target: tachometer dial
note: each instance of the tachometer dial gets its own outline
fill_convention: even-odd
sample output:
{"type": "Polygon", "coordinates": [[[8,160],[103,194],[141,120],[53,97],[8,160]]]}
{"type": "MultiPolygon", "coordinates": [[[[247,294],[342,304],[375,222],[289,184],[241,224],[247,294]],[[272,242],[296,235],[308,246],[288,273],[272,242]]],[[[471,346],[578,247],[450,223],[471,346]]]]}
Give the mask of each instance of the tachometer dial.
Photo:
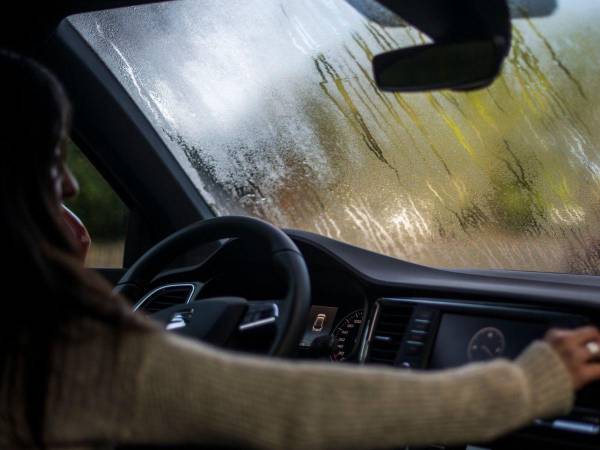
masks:
{"type": "Polygon", "coordinates": [[[331,360],[336,361],[342,361],[346,359],[354,349],[358,339],[363,319],[364,312],[362,309],[354,311],[343,318],[337,325],[332,333],[335,339],[335,346],[330,356],[331,360]]]}
{"type": "Polygon", "coordinates": [[[484,361],[500,357],[504,354],[506,346],[504,334],[498,329],[494,327],[487,327],[478,331],[470,340],[467,351],[469,361],[484,361]]]}

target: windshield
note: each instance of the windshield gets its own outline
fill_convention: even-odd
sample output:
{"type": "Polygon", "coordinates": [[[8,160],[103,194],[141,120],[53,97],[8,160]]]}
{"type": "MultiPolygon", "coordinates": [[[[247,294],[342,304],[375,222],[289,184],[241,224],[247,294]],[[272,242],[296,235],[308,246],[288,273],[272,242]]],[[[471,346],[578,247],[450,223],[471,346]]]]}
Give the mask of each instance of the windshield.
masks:
{"type": "Polygon", "coordinates": [[[470,93],[444,92],[405,94],[379,93],[373,82],[370,61],[374,54],[427,41],[417,30],[407,26],[384,27],[368,20],[344,0],[230,0],[226,2],[182,1],[79,15],[69,19],[115,74],[163,138],[172,153],[217,215],[244,214],[260,217],[284,227],[308,230],[391,256],[433,266],[507,269],[600,274],[600,121],[598,80],[600,3],[587,0],[559,1],[557,10],[549,17],[530,19],[526,17],[513,21],[513,46],[500,78],[488,89],[470,93]]]}

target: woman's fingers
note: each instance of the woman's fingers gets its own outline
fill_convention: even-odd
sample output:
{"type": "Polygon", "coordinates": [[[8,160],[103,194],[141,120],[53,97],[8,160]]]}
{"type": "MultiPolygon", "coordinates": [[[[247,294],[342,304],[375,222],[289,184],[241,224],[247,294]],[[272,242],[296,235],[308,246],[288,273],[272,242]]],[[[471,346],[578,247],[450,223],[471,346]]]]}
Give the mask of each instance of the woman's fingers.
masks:
{"type": "Polygon", "coordinates": [[[574,330],[572,330],[573,338],[579,343],[583,343],[585,344],[591,341],[595,341],[600,342],[600,331],[595,327],[591,326],[582,327],[574,330]]]}
{"type": "Polygon", "coordinates": [[[553,329],[548,332],[545,337],[545,341],[554,348],[554,349],[561,358],[571,375],[575,389],[579,389],[592,382],[600,379],[600,364],[598,360],[600,356],[600,331],[594,327],[587,326],[572,330],[565,330],[553,329]]]}
{"type": "Polygon", "coordinates": [[[577,347],[573,352],[573,359],[574,363],[583,364],[592,362],[599,357],[596,355],[591,352],[587,348],[583,347],[577,347]]]}
{"type": "Polygon", "coordinates": [[[553,329],[549,330],[546,336],[548,340],[560,343],[571,341],[578,344],[585,343],[592,341],[600,341],[600,332],[596,327],[590,326],[583,327],[572,330],[560,329],[553,329]]]}
{"type": "Polygon", "coordinates": [[[588,384],[595,381],[600,380],[600,364],[586,364],[582,370],[582,376],[584,384],[588,384]]]}

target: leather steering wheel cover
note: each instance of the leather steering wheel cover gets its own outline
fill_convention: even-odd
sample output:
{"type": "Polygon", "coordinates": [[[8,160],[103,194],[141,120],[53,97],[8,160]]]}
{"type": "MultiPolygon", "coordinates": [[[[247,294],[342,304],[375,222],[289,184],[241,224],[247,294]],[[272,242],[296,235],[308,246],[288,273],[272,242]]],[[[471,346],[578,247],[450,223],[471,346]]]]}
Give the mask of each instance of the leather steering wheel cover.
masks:
{"type": "Polygon", "coordinates": [[[146,288],[152,279],[160,272],[164,265],[190,249],[207,243],[229,238],[236,238],[253,240],[257,239],[266,246],[266,250],[285,278],[287,285],[287,292],[280,310],[280,318],[277,334],[268,354],[281,356],[287,355],[294,351],[304,331],[305,321],[310,309],[310,283],[308,271],[304,260],[295,243],[282,230],[262,220],[241,216],[224,216],[197,222],[172,234],[147,251],[123,276],[116,286],[115,291],[124,294],[146,288]]]}
{"type": "Polygon", "coordinates": [[[280,316],[276,336],[269,352],[270,355],[283,356],[288,355],[294,352],[304,332],[306,321],[310,308],[310,281],[307,267],[302,255],[296,251],[285,250],[273,254],[273,260],[283,273],[286,278],[287,292],[283,302],[280,306],[280,316]]]}

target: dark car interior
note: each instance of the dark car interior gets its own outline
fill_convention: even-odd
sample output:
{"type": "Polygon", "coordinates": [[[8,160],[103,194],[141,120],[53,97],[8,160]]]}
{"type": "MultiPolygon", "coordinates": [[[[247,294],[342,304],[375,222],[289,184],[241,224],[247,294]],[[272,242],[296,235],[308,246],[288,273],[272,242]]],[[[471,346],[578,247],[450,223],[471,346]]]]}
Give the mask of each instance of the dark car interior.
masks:
{"type": "MultiPolygon", "coordinates": [[[[270,356],[323,361],[333,364],[374,364],[391,366],[399,370],[432,370],[450,368],[499,356],[514,358],[532,341],[542,337],[549,328],[600,324],[600,277],[583,275],[475,269],[439,269],[400,260],[306,231],[283,230],[259,220],[246,217],[216,217],[170,154],[157,132],[98,56],[64,17],[80,12],[149,3],[142,0],[73,0],[18,6],[15,12],[2,14],[0,45],[35,56],[54,70],[67,87],[75,108],[73,139],[129,207],[130,213],[123,269],[97,269],[115,284],[117,290],[131,299],[132,307],[161,321],[169,331],[182,333],[224,348],[270,356]]],[[[510,20],[504,1],[490,2],[485,13],[480,13],[481,1],[432,1],[379,2],[428,35],[445,50],[466,42],[484,42],[481,52],[488,52],[488,64],[475,76],[457,72],[448,84],[432,78],[417,89],[449,87],[459,90],[476,89],[493,82],[510,47],[510,20]],[[487,23],[473,19],[480,17],[492,18],[487,23]]],[[[538,421],[493,443],[469,443],[484,449],[527,448],[564,449],[591,449],[600,447],[600,386],[593,385],[578,393],[575,410],[568,416],[538,421]]],[[[381,90],[410,91],[407,82],[382,73],[421,59],[425,64],[435,57],[404,51],[378,58],[381,90]]],[[[348,2],[360,10],[363,2],[348,2]]]]}

